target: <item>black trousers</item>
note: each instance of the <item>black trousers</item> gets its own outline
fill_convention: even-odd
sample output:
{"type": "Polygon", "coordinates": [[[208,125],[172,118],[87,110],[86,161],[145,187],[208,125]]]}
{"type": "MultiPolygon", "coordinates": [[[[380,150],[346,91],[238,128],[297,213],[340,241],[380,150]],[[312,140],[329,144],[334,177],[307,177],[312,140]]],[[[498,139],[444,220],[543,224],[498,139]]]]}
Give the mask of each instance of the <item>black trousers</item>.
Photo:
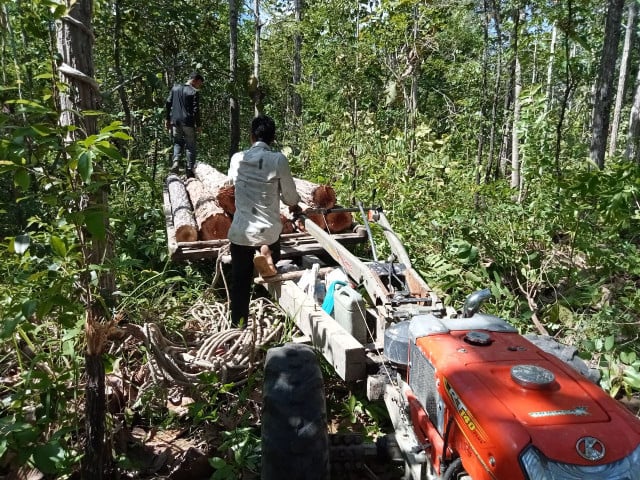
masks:
{"type": "MultiPolygon", "coordinates": [[[[231,312],[231,322],[234,327],[238,327],[242,323],[246,326],[249,313],[249,307],[253,277],[254,266],[253,259],[256,251],[261,247],[247,246],[230,243],[231,265],[231,290],[230,294],[231,312]]],[[[279,240],[269,246],[271,251],[274,264],[278,262],[280,258],[280,242],[279,240]]]]}

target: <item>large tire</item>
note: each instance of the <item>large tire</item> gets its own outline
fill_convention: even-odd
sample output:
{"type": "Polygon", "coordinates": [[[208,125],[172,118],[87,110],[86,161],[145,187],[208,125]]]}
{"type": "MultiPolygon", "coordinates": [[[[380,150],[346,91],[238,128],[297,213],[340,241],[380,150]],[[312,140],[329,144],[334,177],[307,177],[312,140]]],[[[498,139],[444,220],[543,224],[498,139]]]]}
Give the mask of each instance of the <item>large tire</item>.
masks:
{"type": "Polygon", "coordinates": [[[262,423],[262,480],[325,480],[329,478],[330,466],[326,408],[323,377],[314,351],[311,347],[301,344],[287,344],[269,350],[266,355],[264,376],[262,423]]]}

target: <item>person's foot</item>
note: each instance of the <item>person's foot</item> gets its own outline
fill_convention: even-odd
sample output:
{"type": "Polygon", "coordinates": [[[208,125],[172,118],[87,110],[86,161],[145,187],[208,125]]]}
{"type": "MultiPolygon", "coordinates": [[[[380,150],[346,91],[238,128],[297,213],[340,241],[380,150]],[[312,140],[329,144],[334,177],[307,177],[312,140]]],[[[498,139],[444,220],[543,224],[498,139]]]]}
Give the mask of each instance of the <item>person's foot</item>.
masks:
{"type": "Polygon", "coordinates": [[[187,169],[186,172],[186,177],[189,178],[193,178],[195,177],[194,173],[192,169],[187,169]]]}
{"type": "Polygon", "coordinates": [[[179,171],[179,162],[178,160],[174,160],[170,169],[171,173],[177,174],[179,171]]]}
{"type": "Polygon", "coordinates": [[[262,255],[256,255],[254,258],[254,265],[259,274],[264,278],[273,276],[277,274],[277,270],[273,264],[270,257],[262,255]]]}

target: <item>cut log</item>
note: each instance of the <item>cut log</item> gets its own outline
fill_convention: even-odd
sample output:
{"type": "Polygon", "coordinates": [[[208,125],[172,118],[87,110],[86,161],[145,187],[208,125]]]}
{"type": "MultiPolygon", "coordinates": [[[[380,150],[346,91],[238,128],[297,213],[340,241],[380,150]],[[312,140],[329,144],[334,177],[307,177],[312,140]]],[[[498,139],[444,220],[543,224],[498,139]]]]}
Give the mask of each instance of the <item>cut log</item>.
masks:
{"type": "Polygon", "coordinates": [[[226,185],[221,187],[218,191],[216,196],[216,200],[218,204],[224,211],[230,215],[234,214],[236,209],[235,202],[235,189],[234,185],[226,185]]]}
{"type": "Polygon", "coordinates": [[[332,186],[318,184],[302,179],[294,178],[296,189],[301,198],[302,203],[308,205],[308,208],[333,208],[336,203],[336,193],[332,186]]]}
{"type": "Polygon", "coordinates": [[[235,190],[231,180],[228,176],[209,165],[204,163],[197,162],[194,171],[195,177],[202,182],[207,189],[208,189],[220,208],[232,216],[235,212],[235,190]]]}
{"type": "MultiPolygon", "coordinates": [[[[316,213],[310,213],[309,211],[316,207],[311,207],[307,204],[303,202],[299,202],[298,204],[301,208],[304,215],[310,220],[324,229],[326,229],[326,225],[324,215],[316,213]]],[[[302,221],[298,220],[294,222],[293,217],[290,213],[286,214],[287,218],[291,220],[297,230],[301,232],[305,232],[304,224],[302,221]]],[[[281,207],[281,215],[283,215],[283,211],[281,207]]]]}
{"type": "Polygon", "coordinates": [[[186,187],[194,209],[195,219],[198,226],[200,240],[213,240],[226,238],[231,224],[231,217],[220,207],[209,189],[205,187],[204,183],[197,178],[192,178],[187,180],[186,187]]]}
{"type": "MultiPolygon", "coordinates": [[[[341,233],[352,228],[354,221],[353,214],[350,212],[332,212],[327,214],[325,219],[327,227],[328,233],[341,233]]],[[[340,208],[338,205],[334,208],[340,208]]]]}
{"type": "Polygon", "coordinates": [[[293,220],[284,215],[281,214],[280,219],[281,219],[282,227],[282,234],[290,234],[295,232],[296,230],[295,224],[294,224],[293,220]]]}
{"type": "Polygon", "coordinates": [[[280,201],[280,217],[282,225],[282,234],[289,234],[293,233],[297,230],[295,225],[293,216],[289,210],[289,206],[280,201]]]}
{"type": "Polygon", "coordinates": [[[192,242],[198,240],[198,229],[188,194],[185,186],[181,179],[176,175],[171,174],[167,178],[167,184],[176,239],[177,242],[192,242]]]}
{"type": "Polygon", "coordinates": [[[197,162],[194,171],[195,177],[206,185],[208,188],[213,189],[214,187],[219,188],[227,183],[231,183],[228,176],[209,165],[201,162],[197,162]]]}
{"type": "MultiPolygon", "coordinates": [[[[301,202],[299,205],[302,209],[302,213],[310,220],[323,229],[331,233],[341,233],[352,228],[354,221],[353,216],[351,212],[331,212],[326,214],[310,213],[311,207],[301,202]]],[[[288,212],[288,207],[281,203],[281,219],[283,223],[283,233],[293,233],[296,229],[303,232],[305,231],[304,225],[301,221],[294,222],[292,214],[288,212]],[[294,227],[291,231],[288,231],[290,225],[294,227]]],[[[333,208],[340,208],[339,205],[333,208]]]]}

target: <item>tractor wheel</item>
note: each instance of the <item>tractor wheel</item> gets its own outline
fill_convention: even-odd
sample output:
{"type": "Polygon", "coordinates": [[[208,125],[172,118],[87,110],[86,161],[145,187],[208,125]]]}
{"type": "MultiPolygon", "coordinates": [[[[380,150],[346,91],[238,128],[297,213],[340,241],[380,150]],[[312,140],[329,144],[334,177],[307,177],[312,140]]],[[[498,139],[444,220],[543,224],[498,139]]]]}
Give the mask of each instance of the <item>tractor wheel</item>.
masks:
{"type": "Polygon", "coordinates": [[[293,343],[270,349],[266,355],[264,375],[262,423],[262,480],[325,480],[329,478],[329,452],[327,420],[323,378],[314,350],[306,345],[293,343]]]}
{"type": "Polygon", "coordinates": [[[533,334],[527,334],[523,336],[544,351],[555,356],[594,383],[598,384],[600,380],[600,374],[599,370],[590,367],[578,356],[578,352],[576,348],[568,345],[561,344],[553,338],[549,336],[533,334]]]}

